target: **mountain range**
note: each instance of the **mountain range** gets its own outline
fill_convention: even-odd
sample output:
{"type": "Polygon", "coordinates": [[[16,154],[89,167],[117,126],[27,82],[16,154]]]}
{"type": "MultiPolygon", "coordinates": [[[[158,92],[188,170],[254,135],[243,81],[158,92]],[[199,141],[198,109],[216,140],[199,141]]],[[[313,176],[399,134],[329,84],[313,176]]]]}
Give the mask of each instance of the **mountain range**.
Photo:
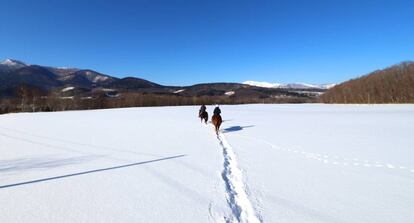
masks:
{"type": "Polygon", "coordinates": [[[145,106],[161,106],[205,104],[281,103],[309,103],[313,102],[336,103],[414,103],[414,62],[404,62],[340,84],[316,84],[296,83],[286,84],[252,81],[246,81],[242,83],[205,83],[188,86],[166,86],[143,79],[132,77],[119,78],[88,69],[71,68],[31,65],[14,59],[6,59],[0,63],[0,113],[27,111],[50,111],[73,110],[145,106]]]}
{"type": "Polygon", "coordinates": [[[143,79],[135,77],[120,78],[105,74],[89,69],[70,68],[33,65],[13,59],[6,59],[0,63],[0,113],[27,111],[50,111],[94,109],[123,107],[181,105],[208,104],[278,103],[296,103],[315,102],[321,93],[326,92],[325,88],[316,88],[300,85],[292,85],[281,88],[269,88],[256,85],[240,83],[205,83],[188,86],[166,86],[143,79]]]}
{"type": "MultiPolygon", "coordinates": [[[[38,88],[43,91],[51,92],[62,92],[61,89],[71,89],[72,92],[82,92],[86,95],[95,92],[106,92],[110,91],[123,92],[157,93],[172,94],[186,96],[221,96],[248,95],[254,97],[269,97],[282,94],[288,95],[293,91],[314,89],[316,92],[326,90],[325,86],[310,85],[302,84],[291,84],[269,89],[267,85],[262,82],[228,83],[212,83],[198,84],[190,86],[165,86],[146,80],[134,77],[118,78],[89,69],[69,68],[64,68],[36,65],[30,65],[24,62],[12,59],[6,59],[0,63],[0,96],[13,96],[19,86],[26,85],[38,88]]],[[[69,95],[69,90],[66,90],[64,95],[69,95]]]]}

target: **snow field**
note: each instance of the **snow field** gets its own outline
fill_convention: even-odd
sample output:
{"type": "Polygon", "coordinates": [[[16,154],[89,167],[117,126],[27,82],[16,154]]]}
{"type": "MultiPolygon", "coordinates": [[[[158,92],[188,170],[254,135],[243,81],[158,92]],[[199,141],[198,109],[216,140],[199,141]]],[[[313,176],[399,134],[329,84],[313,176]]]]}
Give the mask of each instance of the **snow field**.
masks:
{"type": "Polygon", "coordinates": [[[414,222],[412,208],[414,204],[414,144],[414,105],[383,105],[373,106],[304,104],[306,105],[253,105],[221,106],[223,118],[221,133],[216,137],[212,126],[199,123],[197,106],[116,109],[46,113],[30,113],[0,115],[0,214],[4,222],[238,222],[374,222],[414,222]]]}

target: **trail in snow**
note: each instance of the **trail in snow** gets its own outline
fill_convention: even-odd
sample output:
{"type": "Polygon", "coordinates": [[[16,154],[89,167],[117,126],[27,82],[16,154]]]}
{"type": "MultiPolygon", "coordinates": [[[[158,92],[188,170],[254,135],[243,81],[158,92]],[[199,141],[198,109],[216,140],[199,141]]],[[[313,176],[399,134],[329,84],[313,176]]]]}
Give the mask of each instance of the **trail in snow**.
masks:
{"type": "Polygon", "coordinates": [[[386,168],[396,170],[408,171],[409,172],[414,173],[414,168],[410,168],[405,166],[396,165],[385,162],[377,161],[371,161],[366,159],[352,158],[346,158],[334,155],[334,156],[330,155],[308,152],[287,148],[279,147],[263,139],[257,138],[238,136],[242,138],[246,138],[258,141],[268,145],[269,146],[274,149],[286,152],[294,153],[299,155],[303,155],[306,159],[312,159],[321,162],[325,164],[339,165],[348,166],[361,167],[368,168],[372,167],[381,168],[386,168]]]}
{"type": "Polygon", "coordinates": [[[250,201],[246,192],[246,188],[243,179],[242,173],[238,166],[236,158],[233,149],[227,141],[221,132],[218,136],[219,142],[223,150],[224,164],[224,168],[222,173],[222,177],[225,183],[226,187],[227,197],[227,201],[232,210],[235,219],[226,219],[227,222],[256,223],[262,222],[256,213],[250,201]]]}

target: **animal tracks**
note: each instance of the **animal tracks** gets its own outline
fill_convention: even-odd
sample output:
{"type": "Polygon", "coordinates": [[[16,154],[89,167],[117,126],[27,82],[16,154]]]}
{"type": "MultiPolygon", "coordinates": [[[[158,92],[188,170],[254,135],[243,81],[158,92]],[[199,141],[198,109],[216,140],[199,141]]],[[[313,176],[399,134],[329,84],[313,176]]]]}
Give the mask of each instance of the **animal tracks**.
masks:
{"type": "Polygon", "coordinates": [[[341,166],[349,166],[365,168],[385,168],[390,170],[407,171],[414,174],[414,168],[410,168],[405,166],[396,165],[388,162],[373,161],[365,159],[353,158],[347,158],[335,155],[331,155],[302,151],[294,149],[289,148],[285,148],[279,147],[263,139],[247,137],[239,136],[239,137],[248,139],[252,139],[266,144],[272,148],[281,151],[295,154],[300,155],[308,159],[314,160],[326,164],[341,166]]]}

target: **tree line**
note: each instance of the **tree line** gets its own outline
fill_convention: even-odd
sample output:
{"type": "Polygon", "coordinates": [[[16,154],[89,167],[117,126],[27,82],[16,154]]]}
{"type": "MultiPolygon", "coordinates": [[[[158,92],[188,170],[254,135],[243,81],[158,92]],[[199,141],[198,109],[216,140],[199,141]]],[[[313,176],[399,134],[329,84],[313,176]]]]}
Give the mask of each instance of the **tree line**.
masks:
{"type": "Polygon", "coordinates": [[[235,104],[258,103],[306,103],[315,102],[314,98],[301,95],[292,95],[280,97],[256,97],[245,95],[239,96],[235,95],[231,96],[184,96],[171,94],[124,92],[109,96],[106,94],[96,94],[86,97],[83,95],[78,95],[63,97],[61,94],[53,93],[54,91],[46,92],[32,86],[24,85],[18,88],[16,97],[6,97],[0,98],[0,114],[15,112],[41,112],[75,110],[102,109],[107,108],[136,107],[159,106],[199,105],[202,104],[235,104]]]}
{"type": "Polygon", "coordinates": [[[381,70],[376,71],[362,77],[345,82],[330,89],[320,97],[320,101],[324,103],[345,103],[343,104],[352,103],[361,104],[384,103],[414,103],[414,62],[406,62],[381,70]]]}

